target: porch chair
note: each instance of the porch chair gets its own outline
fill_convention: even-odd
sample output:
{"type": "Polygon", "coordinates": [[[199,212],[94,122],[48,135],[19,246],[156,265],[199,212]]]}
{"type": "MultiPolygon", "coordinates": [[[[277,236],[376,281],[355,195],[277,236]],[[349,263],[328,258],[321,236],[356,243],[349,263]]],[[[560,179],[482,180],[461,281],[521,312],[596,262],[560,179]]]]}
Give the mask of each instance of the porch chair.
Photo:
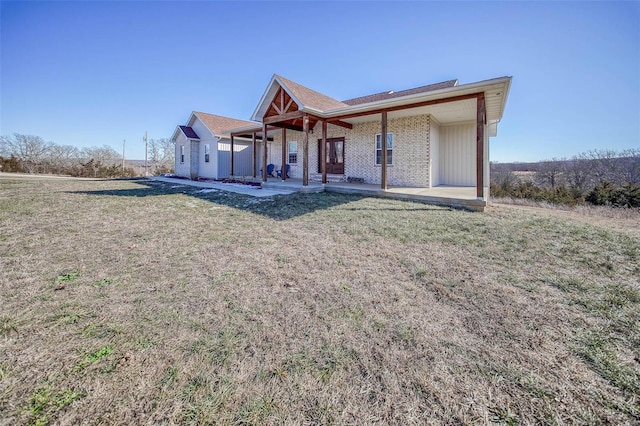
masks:
{"type": "MultiPolygon", "coordinates": [[[[286,178],[290,178],[289,173],[290,169],[290,165],[288,164],[286,164],[286,178]]],[[[277,176],[275,177],[282,177],[282,170],[278,170],[277,172],[277,176]]]]}
{"type": "MultiPolygon", "coordinates": [[[[275,166],[274,164],[273,164],[268,164],[267,167],[267,176],[275,177],[273,175],[274,172],[275,166]]],[[[261,167],[260,172],[261,176],[262,174],[263,169],[261,167]]]]}

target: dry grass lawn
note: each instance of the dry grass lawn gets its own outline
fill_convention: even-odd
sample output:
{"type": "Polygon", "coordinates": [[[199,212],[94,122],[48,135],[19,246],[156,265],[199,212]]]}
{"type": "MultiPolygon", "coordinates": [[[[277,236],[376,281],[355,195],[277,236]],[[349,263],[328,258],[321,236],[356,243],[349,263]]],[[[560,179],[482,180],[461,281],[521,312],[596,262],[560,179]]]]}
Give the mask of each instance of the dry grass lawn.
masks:
{"type": "Polygon", "coordinates": [[[264,199],[149,181],[93,181],[0,178],[0,424],[487,424],[640,424],[640,237],[622,227],[583,220],[497,204],[480,214],[409,202],[333,194],[305,194],[264,199]]]}

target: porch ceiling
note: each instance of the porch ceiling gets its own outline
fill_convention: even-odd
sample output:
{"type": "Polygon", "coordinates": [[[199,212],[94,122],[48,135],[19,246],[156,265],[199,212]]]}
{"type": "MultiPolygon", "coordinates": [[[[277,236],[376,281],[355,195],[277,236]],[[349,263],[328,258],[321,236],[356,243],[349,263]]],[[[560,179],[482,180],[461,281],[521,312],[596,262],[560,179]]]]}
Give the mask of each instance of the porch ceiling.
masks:
{"type": "MultiPolygon", "coordinates": [[[[430,114],[438,121],[443,124],[476,120],[476,99],[465,100],[407,109],[389,112],[388,119],[392,119],[410,116],[430,114]]],[[[343,120],[352,124],[376,121],[380,121],[380,113],[343,120]]]]}

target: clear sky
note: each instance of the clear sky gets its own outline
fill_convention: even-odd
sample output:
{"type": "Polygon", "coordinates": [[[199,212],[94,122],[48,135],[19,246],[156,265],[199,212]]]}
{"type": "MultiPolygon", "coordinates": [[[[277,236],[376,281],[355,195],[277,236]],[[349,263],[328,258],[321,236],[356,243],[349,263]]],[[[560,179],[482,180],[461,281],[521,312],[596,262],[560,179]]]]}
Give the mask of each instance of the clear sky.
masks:
{"type": "Polygon", "coordinates": [[[192,109],[249,120],[272,75],[276,73],[340,100],[388,90],[400,90],[455,78],[462,84],[503,76],[513,76],[510,94],[497,137],[491,140],[491,161],[529,161],[569,156],[592,149],[640,148],[640,2],[229,2],[119,1],[115,2],[31,1],[0,1],[0,134],[32,134],[57,143],[84,146],[109,145],[120,151],[126,138],[128,159],[144,159],[143,133],[148,130],[150,138],[170,137],[178,124],[185,124],[192,109]]]}

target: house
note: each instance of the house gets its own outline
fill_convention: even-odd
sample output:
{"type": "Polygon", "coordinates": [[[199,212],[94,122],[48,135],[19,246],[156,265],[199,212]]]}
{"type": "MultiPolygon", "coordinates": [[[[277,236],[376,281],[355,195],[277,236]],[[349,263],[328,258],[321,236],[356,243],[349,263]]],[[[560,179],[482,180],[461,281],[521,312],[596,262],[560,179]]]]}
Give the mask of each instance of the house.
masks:
{"type": "Polygon", "coordinates": [[[289,177],[299,180],[303,189],[315,181],[329,189],[334,182],[358,182],[376,186],[381,193],[392,192],[394,187],[417,189],[460,188],[482,209],[488,198],[489,176],[489,138],[497,135],[497,126],[503,115],[512,77],[503,77],[460,85],[456,79],[400,91],[388,91],[341,101],[274,74],[259,101],[250,122],[223,130],[234,153],[228,160],[228,168],[218,167],[230,176],[246,176],[248,162],[244,153],[250,150],[252,178],[262,169],[261,181],[268,182],[267,164],[275,164],[277,169],[290,165],[289,177]]]}
{"type": "MultiPolygon", "coordinates": [[[[231,146],[230,135],[225,129],[243,126],[256,126],[254,122],[193,111],[186,124],[177,126],[170,140],[175,144],[175,172],[177,176],[188,177],[194,179],[199,177],[215,179],[229,177],[231,173],[231,146]]],[[[252,141],[235,138],[233,147],[234,153],[234,176],[254,176],[256,171],[252,171],[252,141]]]]}

